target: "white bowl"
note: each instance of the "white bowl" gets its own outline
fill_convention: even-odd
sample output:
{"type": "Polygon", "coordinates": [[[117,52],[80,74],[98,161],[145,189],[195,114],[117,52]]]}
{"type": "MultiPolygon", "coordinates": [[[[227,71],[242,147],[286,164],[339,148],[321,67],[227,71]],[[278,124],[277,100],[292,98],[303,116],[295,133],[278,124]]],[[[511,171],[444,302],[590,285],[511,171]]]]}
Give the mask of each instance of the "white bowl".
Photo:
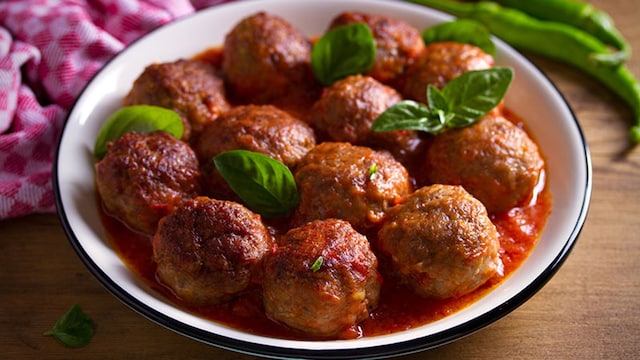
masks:
{"type": "Polygon", "coordinates": [[[350,340],[324,341],[302,341],[278,339],[246,333],[195,315],[177,306],[150,288],[128,269],[106,239],[96,204],[92,150],[94,140],[104,119],[121,105],[121,100],[145,66],[153,62],[164,62],[192,56],[211,46],[222,44],[225,34],[241,19],[260,10],[281,16],[300,28],[309,36],[321,34],[335,15],[346,10],[359,10],[403,19],[420,30],[451,18],[443,14],[423,7],[400,2],[369,0],[328,0],[317,2],[291,0],[253,1],[249,0],[217,6],[182,19],[154,31],[134,43],[113,59],[92,79],[76,102],[70,113],[61,137],[54,167],[54,188],[59,216],[71,243],[91,272],[121,301],[148,318],[181,334],[222,348],[269,357],[294,358],[378,358],[420,351],[453,341],[480,329],[511,312],[537,292],[551,277],[567,257],[582,228],[589,206],[592,180],[589,151],[578,123],[564,99],[551,82],[524,57],[501,41],[497,40],[496,64],[513,67],[516,75],[506,98],[506,105],[524,118],[546,157],[548,170],[548,182],[553,199],[552,212],[537,245],[523,264],[508,278],[485,296],[462,310],[438,321],[409,330],[386,335],[350,340]]]}

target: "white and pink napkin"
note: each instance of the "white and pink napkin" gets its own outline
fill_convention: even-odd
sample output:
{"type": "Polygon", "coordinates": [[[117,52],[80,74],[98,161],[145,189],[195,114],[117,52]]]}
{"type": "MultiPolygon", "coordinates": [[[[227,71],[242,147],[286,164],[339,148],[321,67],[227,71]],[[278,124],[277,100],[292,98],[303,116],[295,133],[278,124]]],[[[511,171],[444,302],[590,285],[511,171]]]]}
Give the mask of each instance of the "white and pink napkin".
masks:
{"type": "Polygon", "coordinates": [[[69,109],[88,81],[106,62],[129,44],[153,29],[203,8],[230,1],[225,0],[6,0],[0,2],[0,220],[29,214],[55,211],[51,177],[52,163],[59,135],[69,109]]]}

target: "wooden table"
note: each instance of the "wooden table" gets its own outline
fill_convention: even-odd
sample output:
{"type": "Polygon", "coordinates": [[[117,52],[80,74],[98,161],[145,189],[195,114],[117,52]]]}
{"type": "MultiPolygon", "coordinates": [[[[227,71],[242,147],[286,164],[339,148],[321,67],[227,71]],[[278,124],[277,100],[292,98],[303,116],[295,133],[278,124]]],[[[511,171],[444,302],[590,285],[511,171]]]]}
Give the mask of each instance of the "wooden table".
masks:
{"type": "MultiPolygon", "coordinates": [[[[525,304],[501,320],[474,334],[451,344],[433,350],[407,356],[401,359],[617,359],[640,358],[640,148],[630,149],[626,132],[633,117],[627,107],[610,92],[584,75],[565,66],[536,57],[530,57],[551,78],[566,97],[581,123],[591,150],[593,163],[593,193],[591,209],[579,240],[565,264],[544,288],[525,304]]],[[[166,329],[140,316],[107,292],[84,266],[69,244],[55,214],[45,214],[0,221],[0,357],[8,359],[120,359],[129,357],[151,359],[248,359],[255,358],[202,344],[166,329]],[[96,333],[89,346],[79,349],[70,349],[43,335],[72,304],[80,304],[95,321],[96,333]]],[[[637,52],[629,64],[635,74],[640,77],[640,3],[636,0],[593,0],[594,4],[609,12],[637,52]]]]}

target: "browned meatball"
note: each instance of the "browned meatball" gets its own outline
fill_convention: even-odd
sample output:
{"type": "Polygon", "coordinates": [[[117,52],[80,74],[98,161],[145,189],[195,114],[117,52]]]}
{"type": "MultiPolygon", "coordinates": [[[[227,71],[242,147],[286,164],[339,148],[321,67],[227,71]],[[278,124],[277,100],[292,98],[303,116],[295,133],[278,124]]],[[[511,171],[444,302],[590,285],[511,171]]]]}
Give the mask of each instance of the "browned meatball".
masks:
{"type": "Polygon", "coordinates": [[[146,67],[142,74],[135,81],[132,88],[124,100],[124,105],[130,105],[143,104],[159,106],[176,111],[182,118],[184,126],[184,133],[182,139],[189,140],[192,134],[200,132],[204,126],[212,121],[221,113],[229,109],[229,104],[226,99],[224,85],[221,78],[216,75],[213,67],[204,62],[180,59],[174,62],[152,64],[146,67]]]}
{"type": "Polygon", "coordinates": [[[334,18],[330,25],[330,28],[355,23],[364,23],[368,25],[372,32],[376,43],[377,52],[373,67],[368,74],[384,83],[391,83],[406,70],[407,66],[413,62],[420,54],[424,48],[424,43],[418,30],[403,21],[385,16],[356,12],[345,12],[334,18]]]}
{"type": "Polygon", "coordinates": [[[369,148],[338,142],[324,142],[312,149],[303,159],[294,173],[300,197],[300,202],[293,215],[293,224],[298,225],[317,219],[337,218],[349,221],[356,230],[364,233],[380,224],[387,210],[397,203],[401,198],[410,193],[412,186],[406,168],[385,151],[375,151],[369,148]]]}
{"type": "Polygon", "coordinates": [[[285,20],[277,16],[263,12],[259,12],[240,21],[227,35],[224,43],[222,69],[230,93],[233,98],[243,103],[253,103],[257,104],[279,102],[282,98],[287,99],[307,91],[311,84],[317,85],[310,66],[310,59],[311,43],[301,31],[285,20]]]}
{"type": "Polygon", "coordinates": [[[185,143],[164,132],[154,132],[149,134],[127,133],[116,140],[108,143],[106,156],[95,165],[97,188],[107,211],[120,219],[135,230],[150,234],[154,233],[159,219],[169,213],[186,199],[196,196],[201,190],[201,177],[197,157],[191,148],[185,143]]]}
{"type": "Polygon", "coordinates": [[[211,159],[224,151],[240,149],[262,153],[282,162],[289,167],[293,168],[312,147],[316,144],[314,132],[308,124],[271,105],[245,105],[236,107],[223,114],[212,124],[206,128],[196,145],[196,151],[203,164],[203,171],[206,177],[207,189],[213,197],[224,199],[235,199],[229,187],[213,166],[211,159]]]}
{"type": "Polygon", "coordinates": [[[466,72],[472,70],[483,70],[493,67],[494,61],[493,57],[485,53],[479,48],[473,45],[450,42],[440,42],[431,44],[427,46],[417,60],[408,67],[402,79],[401,92],[404,97],[424,103],[427,103],[426,96],[427,86],[432,85],[440,89],[444,88],[448,82],[466,72]]]}
{"type": "Polygon", "coordinates": [[[289,231],[274,254],[265,259],[265,265],[263,289],[265,312],[271,318],[305,334],[317,337],[353,337],[356,324],[369,316],[369,311],[377,306],[380,288],[380,282],[377,270],[377,258],[371,250],[367,238],[354,230],[347,221],[328,219],[315,221],[289,231]]]}
{"type": "Polygon", "coordinates": [[[160,221],[158,229],[153,238],[153,256],[157,266],[157,276],[166,285],[172,289],[179,298],[189,304],[199,306],[217,304],[228,300],[250,287],[259,277],[264,257],[273,250],[273,239],[259,216],[238,203],[211,199],[206,197],[197,197],[185,203],[160,221]]]}
{"type": "Polygon", "coordinates": [[[525,131],[501,116],[487,116],[473,125],[465,128],[453,129],[435,137],[426,151],[424,160],[427,183],[462,185],[465,189],[481,201],[490,213],[500,212],[522,204],[530,199],[539,181],[544,167],[544,163],[537,146],[529,137],[525,131]]]}
{"type": "Polygon", "coordinates": [[[284,111],[272,105],[245,105],[235,107],[219,117],[216,122],[206,128],[196,146],[196,150],[200,158],[204,160],[209,159],[222,152],[235,149],[242,149],[262,153],[282,162],[289,167],[294,167],[307,152],[316,144],[314,132],[308,124],[284,111]]]}
{"type": "Polygon", "coordinates": [[[392,270],[402,283],[413,289],[417,294],[426,297],[446,298],[459,296],[474,290],[496,274],[502,274],[503,266],[499,254],[500,245],[497,230],[489,218],[483,205],[461,187],[448,185],[434,185],[421,188],[409,196],[405,202],[390,211],[389,218],[379,231],[379,243],[381,252],[390,256],[392,270]]]}
{"type": "Polygon", "coordinates": [[[309,121],[318,132],[319,136],[326,136],[330,141],[345,142],[381,149],[387,149],[399,159],[405,159],[419,148],[420,140],[415,131],[372,132],[371,126],[376,118],[389,107],[401,101],[402,97],[396,90],[383,84],[369,76],[353,75],[336,82],[324,91],[321,97],[310,110],[309,121]]]}

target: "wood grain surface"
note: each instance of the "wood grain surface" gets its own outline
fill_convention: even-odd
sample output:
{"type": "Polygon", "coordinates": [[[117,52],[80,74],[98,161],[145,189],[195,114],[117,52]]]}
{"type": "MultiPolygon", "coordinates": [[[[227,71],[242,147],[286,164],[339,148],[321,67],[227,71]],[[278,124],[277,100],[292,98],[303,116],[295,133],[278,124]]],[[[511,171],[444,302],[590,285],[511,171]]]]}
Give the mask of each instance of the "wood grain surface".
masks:
{"type": "MultiPolygon", "coordinates": [[[[577,243],[566,262],[544,288],[522,306],[490,326],[456,342],[435,349],[397,358],[405,360],[440,359],[640,359],[640,147],[631,148],[626,133],[632,121],[631,111],[611,92],[581,73],[555,62],[525,54],[549,76],[566,98],[577,116],[590,146],[593,164],[593,193],[591,207],[586,223],[577,243]]],[[[11,359],[218,359],[223,360],[256,358],[203,344],[168,330],[146,319],[124,305],[104,288],[85,267],[70,245],[55,214],[40,214],[0,222],[0,358],[11,359]],[[72,304],[80,304],[96,323],[95,336],[86,348],[70,349],[43,335],[72,304]]],[[[628,65],[640,78],[640,0],[592,0],[593,4],[608,12],[636,51],[628,65]]]]}

